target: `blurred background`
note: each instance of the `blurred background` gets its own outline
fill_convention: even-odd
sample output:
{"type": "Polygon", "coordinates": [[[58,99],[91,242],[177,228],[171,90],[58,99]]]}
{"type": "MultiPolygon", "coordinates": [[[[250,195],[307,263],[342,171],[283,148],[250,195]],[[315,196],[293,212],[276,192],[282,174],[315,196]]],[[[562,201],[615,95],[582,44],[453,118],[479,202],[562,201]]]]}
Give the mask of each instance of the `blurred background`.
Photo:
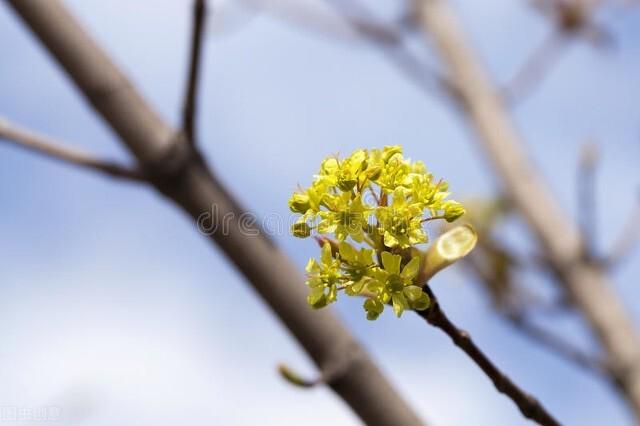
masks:
{"type": "MultiPolygon", "coordinates": [[[[196,225],[145,186],[110,180],[0,144],[0,414],[49,407],[61,409],[61,424],[88,425],[190,424],[349,425],[359,421],[326,387],[301,391],[280,379],[275,366],[281,361],[312,377],[316,370],[291,337],[232,266],[197,231],[196,225]]],[[[402,144],[408,157],[423,160],[435,175],[448,180],[455,199],[493,199],[500,189],[485,158],[454,110],[439,97],[426,95],[388,62],[378,48],[361,40],[322,0],[305,0],[296,6],[328,20],[330,27],[277,7],[296,3],[217,0],[211,2],[205,50],[199,123],[201,147],[216,172],[244,204],[253,211],[300,268],[319,250],[312,240],[298,240],[273,227],[273,217],[290,218],[286,200],[298,184],[308,185],[322,158],[333,153],[349,154],[355,148],[402,144]]],[[[640,145],[640,10],[619,3],[596,14],[610,41],[602,48],[580,38],[570,45],[537,88],[514,108],[513,114],[532,158],[563,209],[575,218],[580,214],[577,204],[579,156],[586,140],[598,144],[595,229],[598,249],[603,255],[611,248],[638,200],[640,145]]],[[[362,342],[401,393],[424,419],[438,425],[517,425],[526,423],[512,402],[496,392],[489,380],[444,335],[413,314],[398,320],[388,312],[373,324],[364,318],[360,301],[344,299],[333,308],[362,342]]],[[[571,425],[633,425],[629,410],[609,385],[522,336],[499,316],[479,285],[458,267],[439,274],[431,283],[448,313],[521,386],[536,396],[560,419],[571,425]]],[[[187,64],[191,21],[191,1],[66,0],[68,6],[168,121],[177,125],[187,64]]],[[[117,139],[86,105],[59,68],[5,4],[0,5],[0,115],[105,157],[131,161],[117,139]]],[[[454,4],[495,82],[507,82],[549,34],[551,22],[524,1],[500,0],[483,1],[459,0],[454,4]]],[[[631,252],[611,273],[616,290],[634,319],[639,320],[638,255],[631,252]]],[[[552,314],[535,319],[586,350],[597,347],[575,317],[552,314]]],[[[519,219],[507,219],[498,230],[501,241],[518,252],[531,255],[532,239],[519,219]]],[[[368,6],[386,23],[403,19],[404,2],[386,0],[368,6]]],[[[553,296],[553,288],[544,274],[524,273],[521,279],[541,297],[553,296]]],[[[411,46],[426,64],[434,62],[428,51],[411,46]]],[[[407,36],[418,44],[420,33],[407,36]]]]}

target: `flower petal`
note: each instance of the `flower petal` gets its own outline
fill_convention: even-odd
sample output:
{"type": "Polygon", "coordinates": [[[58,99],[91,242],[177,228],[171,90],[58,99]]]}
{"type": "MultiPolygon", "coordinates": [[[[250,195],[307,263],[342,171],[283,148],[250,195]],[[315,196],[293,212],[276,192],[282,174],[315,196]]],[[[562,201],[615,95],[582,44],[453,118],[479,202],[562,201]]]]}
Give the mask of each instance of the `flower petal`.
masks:
{"type": "Polygon", "coordinates": [[[357,253],[355,249],[349,243],[342,241],[339,246],[339,252],[342,259],[349,263],[356,263],[357,259],[357,253]]]}
{"type": "Polygon", "coordinates": [[[397,255],[394,255],[386,251],[381,254],[383,264],[385,271],[391,274],[399,274],[400,270],[401,256],[397,255]]]}
{"type": "Polygon", "coordinates": [[[420,257],[413,257],[409,263],[403,268],[401,275],[402,279],[410,280],[416,277],[418,273],[420,264],[420,257]]]}

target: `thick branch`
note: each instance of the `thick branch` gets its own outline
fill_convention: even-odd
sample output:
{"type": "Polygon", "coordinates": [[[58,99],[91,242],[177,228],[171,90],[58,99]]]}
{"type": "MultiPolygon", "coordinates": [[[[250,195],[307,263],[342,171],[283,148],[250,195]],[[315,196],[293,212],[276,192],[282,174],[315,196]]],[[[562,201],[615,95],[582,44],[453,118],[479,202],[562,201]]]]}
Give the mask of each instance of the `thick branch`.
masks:
{"type": "Polygon", "coordinates": [[[561,425],[546,410],[537,399],[520,388],[493,363],[475,344],[467,332],[459,329],[450,321],[443,311],[437,299],[427,285],[424,290],[431,296],[431,306],[426,311],[415,311],[430,324],[440,329],[450,337],[454,344],[464,351],[491,380],[498,391],[510,398],[518,407],[524,416],[546,426],[561,425]]]}
{"type": "Polygon", "coordinates": [[[363,349],[329,310],[319,312],[308,309],[303,276],[287,257],[255,224],[210,171],[199,156],[189,152],[193,148],[186,143],[175,143],[176,132],[154,112],[107,56],[57,0],[6,0],[34,32],[102,117],[122,139],[142,164],[155,171],[153,182],[159,191],[173,201],[199,225],[199,230],[210,238],[242,273],[295,337],[322,371],[350,360],[342,375],[333,379],[329,385],[355,412],[366,423],[372,425],[420,425],[420,421],[411,409],[398,395],[363,349]],[[163,165],[172,160],[170,173],[159,173],[163,165]],[[185,149],[187,155],[175,155],[185,149]]]}
{"type": "Polygon", "coordinates": [[[188,77],[184,101],[182,123],[182,128],[189,143],[195,144],[195,137],[197,98],[199,86],[202,51],[202,45],[207,11],[206,0],[194,0],[193,13],[193,28],[192,32],[190,56],[188,77]]]}
{"type": "Polygon", "coordinates": [[[526,220],[545,251],[564,288],[588,322],[601,343],[607,355],[607,362],[621,379],[624,392],[636,415],[640,419],[640,342],[632,321],[613,292],[612,287],[600,268],[582,260],[583,246],[575,225],[560,211],[523,150],[521,137],[516,131],[506,111],[499,95],[491,83],[462,30],[457,18],[446,0],[418,0],[424,33],[431,37],[438,52],[448,68],[459,93],[463,115],[477,134],[480,145],[486,152],[509,195],[526,220]]]}
{"type": "Polygon", "coordinates": [[[109,175],[109,176],[134,180],[144,180],[144,175],[140,171],[133,169],[114,163],[98,159],[89,154],[65,146],[61,143],[47,136],[41,135],[20,127],[13,124],[0,116],[0,139],[12,143],[17,146],[63,162],[109,175]]]}

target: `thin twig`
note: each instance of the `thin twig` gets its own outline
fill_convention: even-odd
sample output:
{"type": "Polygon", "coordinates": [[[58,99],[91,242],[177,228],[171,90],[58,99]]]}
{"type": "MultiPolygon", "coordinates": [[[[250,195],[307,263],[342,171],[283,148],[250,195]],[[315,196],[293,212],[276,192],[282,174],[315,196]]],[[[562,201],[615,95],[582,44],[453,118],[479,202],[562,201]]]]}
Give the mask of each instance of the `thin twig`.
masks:
{"type": "Polygon", "coordinates": [[[320,35],[331,37],[335,40],[346,42],[362,42],[362,32],[368,32],[372,38],[376,38],[383,42],[394,42],[398,35],[394,25],[387,25],[369,21],[358,16],[352,16],[346,26],[343,19],[330,11],[317,6],[314,2],[295,0],[240,0],[244,4],[257,10],[263,10],[284,21],[308,32],[313,32],[320,35]]]}
{"type": "Polygon", "coordinates": [[[534,0],[534,4],[541,12],[552,20],[555,27],[568,36],[575,37],[580,37],[596,46],[605,46],[611,42],[611,37],[604,27],[595,22],[593,18],[597,10],[605,2],[601,0],[553,0],[549,1],[541,0],[534,0]]]}
{"type": "Polygon", "coordinates": [[[600,360],[585,353],[562,338],[539,326],[530,321],[523,313],[511,312],[504,312],[503,315],[508,321],[513,326],[524,335],[562,357],[568,361],[582,368],[586,371],[600,375],[609,376],[609,372],[605,364],[600,360]]]}
{"type": "Polygon", "coordinates": [[[546,1],[534,1],[534,5],[538,7],[542,13],[552,18],[555,22],[550,34],[545,38],[540,46],[534,50],[516,75],[503,91],[504,97],[508,102],[513,103],[521,101],[536,88],[549,73],[552,68],[566,51],[570,41],[580,38],[589,41],[593,44],[603,46],[611,41],[607,31],[592,20],[594,14],[601,1],[597,0],[591,1],[546,1]]]}
{"type": "Polygon", "coordinates": [[[557,64],[560,58],[568,46],[567,39],[567,35],[555,27],[550,34],[544,39],[540,46],[534,49],[530,55],[508,84],[502,90],[503,96],[509,104],[520,102],[538,86],[549,73],[553,66],[557,64]]]}
{"type": "Polygon", "coordinates": [[[446,219],[446,216],[444,215],[436,215],[438,216],[433,216],[424,218],[421,220],[421,224],[422,223],[428,222],[436,220],[446,219]]]}
{"type": "Polygon", "coordinates": [[[438,72],[416,57],[406,46],[400,32],[389,29],[383,33],[379,29],[384,27],[366,7],[357,0],[324,0],[329,4],[339,13],[347,23],[367,41],[379,48],[389,62],[395,66],[412,82],[421,90],[427,94],[431,95],[435,94],[448,101],[456,98],[455,89],[451,83],[438,72]],[[363,26],[361,22],[367,22],[369,26],[363,26]]]}
{"type": "Polygon", "coordinates": [[[605,266],[610,267],[614,267],[631,254],[640,244],[640,193],[631,213],[620,231],[618,236],[615,240],[609,254],[604,261],[605,266]]]}
{"type": "Polygon", "coordinates": [[[597,146],[590,142],[584,145],[581,153],[577,173],[577,193],[578,221],[584,243],[584,252],[585,258],[587,261],[596,259],[597,242],[596,238],[597,234],[597,213],[596,190],[595,186],[596,182],[596,172],[598,157],[597,146]]]}
{"type": "Polygon", "coordinates": [[[202,52],[202,46],[207,9],[206,4],[206,0],[194,0],[193,7],[193,26],[188,77],[183,109],[182,128],[189,143],[195,146],[195,135],[197,99],[199,84],[202,52]]]}
{"type": "MultiPolygon", "coordinates": [[[[523,310],[522,304],[508,298],[509,294],[504,297],[499,294],[500,290],[512,293],[525,287],[518,284],[511,278],[511,274],[501,276],[497,275],[487,268],[483,267],[477,252],[469,255],[462,261],[466,271],[472,279],[481,281],[496,305],[496,312],[506,319],[515,329],[559,356],[591,372],[602,375],[609,376],[610,372],[601,361],[585,353],[564,339],[538,326],[530,321],[523,310]]],[[[566,310],[567,306],[556,301],[552,304],[541,305],[539,299],[534,309],[529,307],[530,311],[543,312],[548,315],[557,313],[560,308],[566,310]]],[[[478,247],[482,250],[489,250],[486,238],[478,247]]],[[[526,306],[534,304],[530,299],[526,306]]]]}
{"type": "Polygon", "coordinates": [[[96,158],[89,154],[65,146],[61,143],[49,137],[35,133],[29,130],[19,127],[0,117],[0,138],[17,146],[66,163],[71,164],[103,173],[113,177],[122,178],[139,181],[145,180],[144,175],[139,170],[131,169],[121,165],[96,158]]]}
{"type": "Polygon", "coordinates": [[[425,285],[424,289],[431,298],[431,305],[426,311],[415,311],[430,324],[440,329],[450,337],[454,344],[464,351],[491,380],[498,391],[510,398],[518,407],[524,416],[545,426],[555,426],[560,424],[542,405],[537,399],[520,388],[493,363],[475,344],[467,332],[459,329],[450,321],[443,311],[437,299],[429,287],[425,285]]]}

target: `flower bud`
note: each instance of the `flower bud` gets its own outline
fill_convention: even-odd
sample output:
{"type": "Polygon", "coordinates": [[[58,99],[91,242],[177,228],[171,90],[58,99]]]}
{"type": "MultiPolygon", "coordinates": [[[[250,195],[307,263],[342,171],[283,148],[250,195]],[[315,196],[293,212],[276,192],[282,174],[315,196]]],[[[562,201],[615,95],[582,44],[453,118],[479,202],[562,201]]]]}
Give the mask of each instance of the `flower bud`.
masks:
{"type": "Polygon", "coordinates": [[[305,214],[310,207],[310,200],[307,194],[298,193],[294,193],[290,198],[288,202],[290,210],[295,213],[305,214]]]}
{"type": "Polygon", "coordinates": [[[292,233],[295,237],[301,238],[305,238],[310,236],[311,234],[311,227],[305,222],[298,222],[293,224],[291,229],[292,233]]]}
{"type": "Polygon", "coordinates": [[[353,177],[340,177],[339,179],[338,177],[337,185],[342,191],[347,192],[351,191],[356,185],[357,184],[357,180],[353,177]]]}
{"type": "Polygon", "coordinates": [[[449,201],[447,206],[445,207],[445,211],[444,215],[446,222],[453,222],[461,216],[466,212],[464,208],[461,204],[454,201],[449,201]]]}
{"type": "Polygon", "coordinates": [[[375,180],[379,178],[381,174],[383,169],[381,166],[377,165],[376,166],[372,166],[367,169],[366,171],[366,175],[369,180],[375,180]]]}
{"type": "Polygon", "coordinates": [[[383,152],[383,159],[385,163],[389,161],[394,155],[403,153],[402,152],[402,148],[398,145],[393,145],[395,146],[385,146],[383,152]]]}

